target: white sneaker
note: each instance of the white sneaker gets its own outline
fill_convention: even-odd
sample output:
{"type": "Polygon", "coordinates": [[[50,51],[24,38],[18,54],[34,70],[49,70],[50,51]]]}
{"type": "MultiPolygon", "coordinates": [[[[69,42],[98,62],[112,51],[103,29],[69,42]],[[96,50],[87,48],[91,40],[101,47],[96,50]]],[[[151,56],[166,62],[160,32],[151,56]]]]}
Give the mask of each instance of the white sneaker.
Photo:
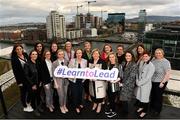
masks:
{"type": "Polygon", "coordinates": [[[24,107],[23,110],[24,112],[28,112],[28,111],[27,107],[24,107]]]}
{"type": "Polygon", "coordinates": [[[33,109],[30,104],[27,104],[27,107],[23,109],[23,111],[28,112],[33,112],[33,109]]]}
{"type": "Polygon", "coordinates": [[[32,107],[31,109],[27,107],[26,107],[22,109],[24,110],[22,111],[27,112],[32,112],[33,111],[32,107]]]}
{"type": "Polygon", "coordinates": [[[106,116],[109,118],[111,118],[117,115],[117,113],[115,112],[110,112],[112,113],[106,116]]]}

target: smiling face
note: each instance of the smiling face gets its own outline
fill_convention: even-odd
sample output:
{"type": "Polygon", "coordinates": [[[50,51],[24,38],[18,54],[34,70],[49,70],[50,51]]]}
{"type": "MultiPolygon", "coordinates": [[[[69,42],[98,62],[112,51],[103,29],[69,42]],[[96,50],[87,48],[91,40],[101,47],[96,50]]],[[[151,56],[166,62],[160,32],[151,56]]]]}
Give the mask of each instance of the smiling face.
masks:
{"type": "Polygon", "coordinates": [[[30,58],[32,61],[36,61],[36,60],[38,56],[37,52],[35,51],[34,51],[30,54],[30,58]]]}
{"type": "Polygon", "coordinates": [[[144,50],[144,48],[140,46],[138,46],[137,50],[140,55],[143,54],[144,50]]]}
{"type": "Polygon", "coordinates": [[[124,54],[124,52],[123,47],[118,47],[117,49],[117,53],[120,55],[124,54]]]}
{"type": "Polygon", "coordinates": [[[21,46],[17,46],[19,47],[16,47],[15,51],[17,54],[18,55],[22,55],[23,53],[23,48],[21,46]]]}
{"type": "Polygon", "coordinates": [[[111,64],[115,64],[116,58],[114,54],[110,54],[109,56],[109,60],[111,64]]]}
{"type": "Polygon", "coordinates": [[[42,51],[42,44],[38,43],[40,44],[37,44],[36,49],[39,53],[42,51]]]}
{"type": "Polygon", "coordinates": [[[148,62],[150,60],[150,56],[148,54],[144,54],[143,56],[143,60],[144,62],[148,62]]]}
{"type": "Polygon", "coordinates": [[[68,52],[70,52],[72,48],[72,44],[69,42],[67,42],[65,46],[65,50],[68,52]]]}
{"type": "Polygon", "coordinates": [[[132,60],[132,54],[130,53],[126,53],[125,58],[127,62],[131,62],[132,60]]]}
{"type": "Polygon", "coordinates": [[[81,59],[82,57],[82,50],[78,50],[77,49],[76,54],[77,59],[81,59]]]}
{"type": "Polygon", "coordinates": [[[98,60],[100,56],[99,52],[98,51],[94,51],[92,55],[92,56],[94,60],[98,60]]]}
{"type": "Polygon", "coordinates": [[[55,43],[54,42],[51,46],[51,48],[52,52],[56,52],[58,48],[57,44],[55,43]]]}
{"type": "Polygon", "coordinates": [[[107,53],[111,52],[111,47],[108,45],[107,44],[104,48],[105,52],[107,53]]]}
{"type": "Polygon", "coordinates": [[[50,60],[51,56],[50,50],[49,52],[48,50],[45,54],[45,59],[46,59],[50,60]]]}
{"type": "Polygon", "coordinates": [[[91,49],[91,44],[90,43],[86,43],[84,46],[85,51],[88,51],[88,53],[91,49]]]}
{"type": "Polygon", "coordinates": [[[59,51],[57,54],[58,59],[62,60],[63,58],[64,60],[64,52],[63,51],[59,51]]]}
{"type": "Polygon", "coordinates": [[[160,59],[164,58],[164,54],[163,50],[158,49],[156,50],[155,51],[155,57],[156,59],[160,59]]]}

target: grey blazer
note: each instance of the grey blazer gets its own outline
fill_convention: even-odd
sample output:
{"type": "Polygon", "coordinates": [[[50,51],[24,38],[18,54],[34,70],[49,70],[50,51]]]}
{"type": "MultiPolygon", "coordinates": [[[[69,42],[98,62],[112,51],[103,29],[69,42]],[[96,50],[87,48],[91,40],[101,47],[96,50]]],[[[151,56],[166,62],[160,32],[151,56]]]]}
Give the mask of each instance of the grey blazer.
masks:
{"type": "MultiPolygon", "coordinates": [[[[69,83],[69,81],[65,78],[63,78],[55,77],[54,74],[55,69],[59,66],[58,58],[57,60],[53,62],[52,66],[53,76],[53,80],[59,81],[58,82],[59,87],[60,86],[64,85],[68,85],[69,83]]],[[[67,66],[68,64],[68,62],[65,58],[64,61],[64,65],[62,66],[67,66]]]]}
{"type": "MultiPolygon", "coordinates": [[[[68,67],[71,68],[78,68],[78,63],[76,58],[72,59],[71,60],[69,63],[68,67]]],[[[81,68],[87,68],[87,60],[86,60],[82,58],[82,60],[80,64],[81,68]]],[[[75,83],[76,82],[76,78],[72,79],[68,79],[71,81],[75,83]]]]}
{"type": "Polygon", "coordinates": [[[74,59],[74,54],[75,54],[74,50],[71,50],[71,55],[69,59],[68,55],[66,51],[64,51],[64,57],[68,62],[72,59],[74,59]]]}

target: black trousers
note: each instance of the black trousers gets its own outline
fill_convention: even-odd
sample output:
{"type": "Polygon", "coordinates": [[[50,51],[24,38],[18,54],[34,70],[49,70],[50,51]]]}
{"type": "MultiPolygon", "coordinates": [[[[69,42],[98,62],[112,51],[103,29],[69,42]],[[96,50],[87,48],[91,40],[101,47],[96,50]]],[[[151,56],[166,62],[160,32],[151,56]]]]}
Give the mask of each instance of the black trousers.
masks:
{"type": "Polygon", "coordinates": [[[142,112],[143,112],[147,113],[148,109],[148,107],[149,103],[147,103],[139,102],[138,106],[139,108],[143,108],[142,112]]]}
{"type": "Polygon", "coordinates": [[[41,101],[40,90],[38,86],[36,90],[32,90],[32,87],[29,86],[29,96],[27,100],[29,102],[31,102],[31,105],[34,110],[36,110],[40,105],[41,101]]]}
{"type": "Polygon", "coordinates": [[[118,92],[112,92],[111,89],[110,85],[108,83],[108,88],[107,92],[109,104],[109,109],[112,109],[110,110],[115,111],[115,106],[116,106],[115,102],[115,98],[116,98],[118,92]]]}
{"type": "Polygon", "coordinates": [[[82,99],[83,89],[83,85],[82,80],[77,79],[76,82],[77,83],[72,83],[71,81],[71,88],[72,96],[73,100],[72,98],[73,102],[73,107],[76,108],[78,108],[81,104],[82,106],[82,99]]]}
{"type": "Polygon", "coordinates": [[[161,112],[162,108],[163,101],[163,97],[164,89],[166,88],[167,82],[164,84],[163,88],[159,88],[160,82],[152,82],[151,96],[150,107],[155,111],[159,113],[161,112]]]}
{"type": "Polygon", "coordinates": [[[24,85],[23,86],[19,86],[20,92],[21,101],[23,106],[23,107],[27,107],[26,102],[27,102],[28,104],[27,99],[30,99],[28,98],[29,96],[28,89],[27,85],[22,84],[24,85]]]}
{"type": "Polygon", "coordinates": [[[83,83],[85,93],[88,95],[89,95],[89,80],[88,79],[84,81],[86,82],[83,83]]]}

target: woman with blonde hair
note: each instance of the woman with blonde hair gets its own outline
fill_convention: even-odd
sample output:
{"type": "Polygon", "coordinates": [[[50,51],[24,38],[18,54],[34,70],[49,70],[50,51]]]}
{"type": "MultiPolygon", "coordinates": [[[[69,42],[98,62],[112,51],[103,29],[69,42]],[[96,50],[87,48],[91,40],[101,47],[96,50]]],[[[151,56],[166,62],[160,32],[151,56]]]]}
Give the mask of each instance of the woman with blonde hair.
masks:
{"type": "Polygon", "coordinates": [[[163,49],[159,48],[155,50],[155,57],[152,61],[153,65],[154,63],[155,68],[155,72],[153,76],[152,77],[152,82],[151,99],[150,106],[154,111],[155,115],[159,115],[161,111],[162,107],[163,99],[164,88],[165,89],[169,79],[170,75],[171,66],[169,61],[164,57],[164,53],[163,49]]]}
{"type": "MultiPolygon", "coordinates": [[[[63,113],[64,114],[68,112],[68,110],[66,106],[67,102],[67,92],[69,83],[68,79],[55,77],[53,73],[54,87],[57,91],[59,98],[59,102],[61,113],[63,113]]],[[[64,57],[64,51],[60,49],[57,52],[57,57],[58,57],[56,61],[54,61],[52,65],[52,70],[54,74],[55,69],[59,66],[68,66],[68,62],[64,57]]]]}
{"type": "MultiPolygon", "coordinates": [[[[89,85],[89,89],[91,98],[93,102],[93,106],[92,110],[96,110],[96,113],[100,113],[101,109],[101,105],[106,95],[106,85],[105,81],[99,80],[92,80],[91,78],[89,85]]],[[[92,59],[89,63],[89,68],[94,68],[105,69],[107,68],[105,62],[101,59],[100,58],[100,54],[99,49],[94,49],[92,52],[92,59]]]]}

